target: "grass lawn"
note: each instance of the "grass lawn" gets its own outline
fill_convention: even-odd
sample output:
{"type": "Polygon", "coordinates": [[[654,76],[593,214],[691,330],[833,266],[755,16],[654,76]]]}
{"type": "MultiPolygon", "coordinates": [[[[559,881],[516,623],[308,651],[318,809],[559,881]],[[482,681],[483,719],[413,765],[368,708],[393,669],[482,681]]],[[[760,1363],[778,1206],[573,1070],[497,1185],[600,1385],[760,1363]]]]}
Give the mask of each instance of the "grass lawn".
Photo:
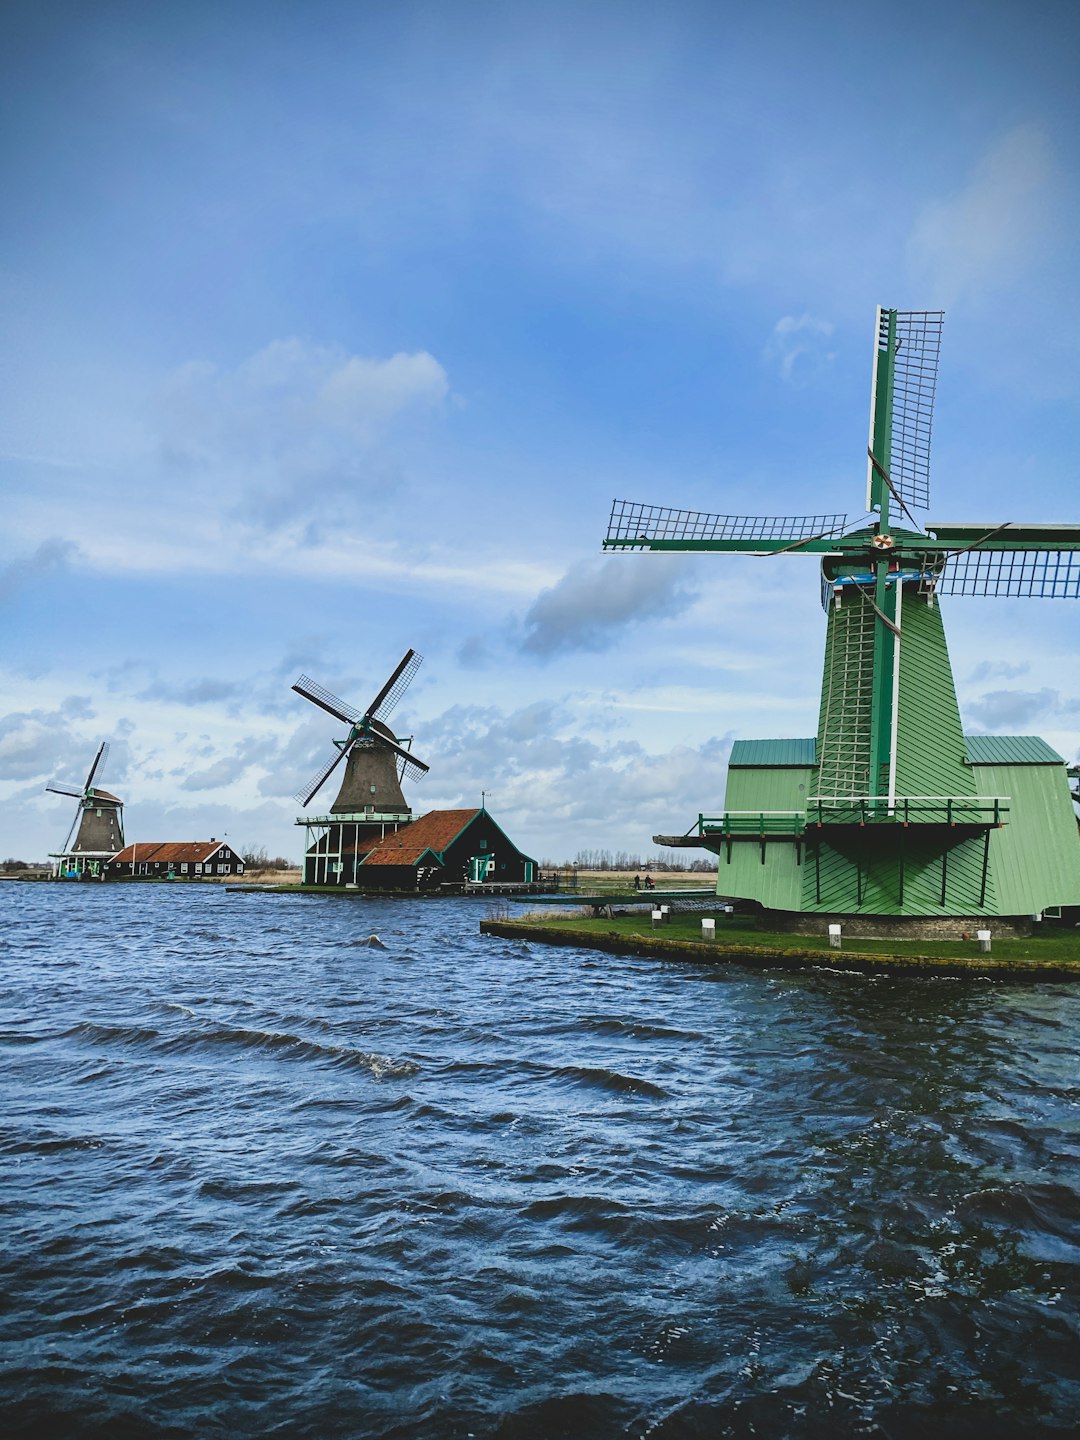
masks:
{"type": "MultiPolygon", "coordinates": [[[[512,918],[526,924],[587,935],[633,937],[650,940],[701,942],[701,914],[673,915],[664,927],[653,931],[648,914],[611,918],[578,915],[520,915],[512,918]]],[[[1043,921],[1030,939],[992,938],[992,956],[1003,960],[1072,961],[1080,965],[1080,929],[1056,928],[1043,921]]],[[[755,928],[744,916],[728,917],[716,914],[716,947],[779,950],[832,952],[827,936],[777,933],[755,928]]],[[[846,937],[842,950],[874,955],[917,955],[944,959],[977,958],[980,954],[977,940],[964,941],[875,939],[846,937]]],[[[986,923],[993,936],[993,920],[986,923]]]]}

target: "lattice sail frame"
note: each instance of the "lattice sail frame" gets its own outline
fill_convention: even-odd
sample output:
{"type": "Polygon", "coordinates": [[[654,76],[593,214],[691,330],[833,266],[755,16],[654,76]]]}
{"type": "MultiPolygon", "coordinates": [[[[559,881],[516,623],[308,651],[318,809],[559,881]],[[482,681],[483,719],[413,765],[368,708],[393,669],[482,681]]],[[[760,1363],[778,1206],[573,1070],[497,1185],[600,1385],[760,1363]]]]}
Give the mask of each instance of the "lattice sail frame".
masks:
{"type": "Polygon", "coordinates": [[[344,756],[348,747],[345,746],[329,759],[319,771],[300,789],[292,797],[300,804],[306,806],[314,796],[321,788],[344,756]]]}
{"type": "Polygon", "coordinates": [[[634,549],[637,540],[643,548],[656,541],[771,540],[796,540],[843,533],[848,523],[847,514],[823,514],[807,516],[779,516],[765,517],[725,515],[614,500],[606,540],[623,542],[623,548],[634,549]]]}
{"type": "Polygon", "coordinates": [[[1004,551],[971,549],[949,556],[945,561],[934,587],[939,594],[1080,599],[1080,551],[1004,551]]]}
{"type": "MultiPolygon", "coordinates": [[[[889,311],[879,307],[877,315],[870,423],[870,449],[873,454],[877,407],[878,359],[889,346],[890,315],[895,315],[889,455],[887,468],[893,489],[906,506],[929,507],[929,477],[931,433],[944,315],[943,311],[889,311]]],[[[869,461],[867,479],[868,509],[873,478],[873,461],[869,461]]]]}
{"type": "Polygon", "coordinates": [[[342,699],[334,693],[303,673],[292,688],[298,693],[322,706],[327,712],[335,715],[345,723],[354,724],[362,718],[363,712],[342,699]]]}
{"type": "Polygon", "coordinates": [[[401,663],[398,673],[384,694],[379,697],[368,712],[370,718],[384,720],[393,710],[411,683],[423,661],[423,656],[414,651],[410,651],[401,663]]]}

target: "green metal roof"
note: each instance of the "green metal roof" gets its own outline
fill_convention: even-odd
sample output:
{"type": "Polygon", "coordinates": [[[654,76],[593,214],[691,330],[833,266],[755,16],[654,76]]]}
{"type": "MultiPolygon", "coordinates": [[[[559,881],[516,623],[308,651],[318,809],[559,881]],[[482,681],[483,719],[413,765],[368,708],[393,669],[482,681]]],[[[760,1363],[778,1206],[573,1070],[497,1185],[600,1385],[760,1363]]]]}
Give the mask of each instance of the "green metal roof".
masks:
{"type": "Polygon", "coordinates": [[[1063,758],[1038,736],[965,735],[965,741],[968,764],[973,765],[1004,765],[1065,764],[1063,758]]]}
{"type": "Polygon", "coordinates": [[[729,765],[736,767],[812,767],[816,762],[816,741],[814,737],[796,739],[740,740],[733,743],[729,765]]]}

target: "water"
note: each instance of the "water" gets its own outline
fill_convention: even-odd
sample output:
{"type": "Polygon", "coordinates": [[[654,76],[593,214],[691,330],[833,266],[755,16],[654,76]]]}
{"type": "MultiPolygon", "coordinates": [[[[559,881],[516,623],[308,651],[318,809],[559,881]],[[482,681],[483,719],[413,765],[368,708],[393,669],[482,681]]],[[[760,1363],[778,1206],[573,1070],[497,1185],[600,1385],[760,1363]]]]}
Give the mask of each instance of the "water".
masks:
{"type": "Polygon", "coordinates": [[[483,901],[402,902],[230,895],[215,887],[0,885],[1,1402],[8,1435],[473,1437],[996,1436],[1070,1433],[1080,1410],[1080,1076],[1080,993],[1073,988],[714,970],[478,937],[483,901]],[[359,944],[374,930],[387,949],[359,944]]]}

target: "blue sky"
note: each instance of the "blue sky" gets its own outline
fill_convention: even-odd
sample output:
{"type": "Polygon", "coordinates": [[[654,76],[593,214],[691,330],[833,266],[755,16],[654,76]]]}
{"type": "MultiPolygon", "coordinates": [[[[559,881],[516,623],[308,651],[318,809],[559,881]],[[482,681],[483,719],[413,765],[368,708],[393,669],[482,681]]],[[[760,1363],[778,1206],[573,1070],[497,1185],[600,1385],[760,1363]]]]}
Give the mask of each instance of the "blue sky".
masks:
{"type": "MultiPolygon", "coordinates": [[[[613,496],[752,515],[862,509],[873,307],[946,308],[934,441],[932,519],[1077,520],[1079,105],[1080,17],[1072,3],[533,5],[509,3],[83,4],[9,3],[3,52],[0,453],[0,855],[44,856],[65,834],[69,811],[43,785],[82,778],[101,739],[113,745],[105,780],[124,798],[129,839],[220,836],[298,856],[293,793],[329,752],[334,726],[289,690],[301,670],[362,704],[410,644],[426,661],[394,721],[433,769],[409,796],[415,810],[488,801],[523,849],[558,860],[590,846],[636,849],[720,806],[731,738],[814,733],[824,633],[814,561],[599,555],[613,496]]],[[[1080,728],[1077,607],[1061,601],[952,600],[945,615],[967,728],[1040,733],[1075,759],[1080,728]]]]}

